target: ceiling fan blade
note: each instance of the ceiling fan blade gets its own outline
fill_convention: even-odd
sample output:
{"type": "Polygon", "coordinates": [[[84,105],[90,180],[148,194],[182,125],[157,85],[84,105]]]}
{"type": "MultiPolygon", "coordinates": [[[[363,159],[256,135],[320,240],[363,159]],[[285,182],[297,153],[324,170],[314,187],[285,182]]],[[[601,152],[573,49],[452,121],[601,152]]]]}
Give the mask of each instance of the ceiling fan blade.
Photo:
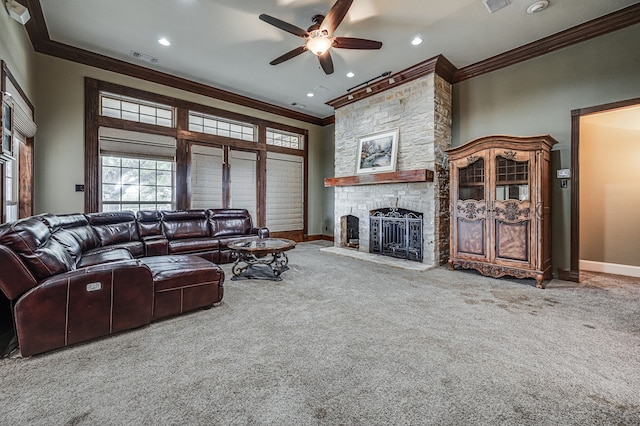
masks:
{"type": "Polygon", "coordinates": [[[345,37],[335,37],[334,40],[333,47],[337,48],[354,49],[380,49],[382,46],[382,42],[371,40],[357,38],[345,37]]]}
{"type": "Polygon", "coordinates": [[[280,29],[300,37],[305,37],[309,34],[307,31],[294,25],[288,23],[281,20],[265,14],[259,15],[259,19],[272,25],[280,29]]]}
{"type": "Polygon", "coordinates": [[[307,50],[306,46],[301,46],[299,47],[294,49],[286,53],[270,62],[270,65],[277,65],[283,62],[293,58],[303,53],[307,50]]]}
{"type": "Polygon", "coordinates": [[[322,55],[318,56],[319,61],[322,68],[327,75],[331,74],[334,72],[334,68],[332,59],[329,50],[322,55]]]}
{"type": "Polygon", "coordinates": [[[353,0],[337,0],[331,8],[325,17],[320,26],[320,30],[326,30],[330,34],[332,34],[342,21],[349,9],[353,2],[353,0]]]}

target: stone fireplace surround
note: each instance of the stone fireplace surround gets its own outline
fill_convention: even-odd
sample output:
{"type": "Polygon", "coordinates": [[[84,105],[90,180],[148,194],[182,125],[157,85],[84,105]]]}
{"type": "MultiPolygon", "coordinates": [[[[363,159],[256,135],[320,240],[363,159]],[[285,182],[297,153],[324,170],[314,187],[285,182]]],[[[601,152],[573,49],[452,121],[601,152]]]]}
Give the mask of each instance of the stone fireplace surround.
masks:
{"type": "Polygon", "coordinates": [[[423,265],[435,267],[447,261],[449,245],[449,195],[448,162],[444,150],[451,146],[451,85],[434,72],[336,109],[335,118],[335,178],[355,176],[358,139],[369,134],[398,128],[399,132],[397,171],[424,170],[433,171],[433,181],[407,182],[400,179],[396,182],[361,184],[337,184],[334,188],[334,246],[339,247],[347,238],[342,235],[344,217],[351,214],[359,219],[359,251],[369,253],[369,215],[372,210],[394,207],[415,211],[423,214],[423,265]]]}

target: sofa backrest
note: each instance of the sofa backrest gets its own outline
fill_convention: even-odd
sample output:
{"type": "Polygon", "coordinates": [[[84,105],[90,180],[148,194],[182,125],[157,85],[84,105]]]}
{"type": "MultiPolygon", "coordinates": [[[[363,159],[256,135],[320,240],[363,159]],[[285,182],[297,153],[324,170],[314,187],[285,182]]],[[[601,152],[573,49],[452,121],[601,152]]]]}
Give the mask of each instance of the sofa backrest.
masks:
{"type": "Polygon", "coordinates": [[[249,234],[252,227],[252,219],[247,209],[211,209],[207,211],[211,228],[211,235],[214,237],[221,237],[231,235],[242,235],[249,234]]]}
{"type": "Polygon", "coordinates": [[[159,236],[163,235],[162,222],[162,215],[160,211],[145,211],[141,210],[136,213],[136,215],[138,226],[138,231],[141,238],[144,238],[154,236],[159,236]]]}
{"type": "Polygon", "coordinates": [[[99,238],[101,246],[106,246],[140,240],[137,228],[136,217],[134,213],[130,211],[122,211],[120,212],[110,212],[90,213],[85,215],[89,223],[99,238]]]}
{"type": "Polygon", "coordinates": [[[74,260],[62,244],[51,237],[51,231],[44,221],[48,215],[40,215],[23,219],[3,225],[0,229],[0,243],[13,251],[20,259],[38,281],[53,275],[73,270],[75,266],[74,260]]]}
{"type": "Polygon", "coordinates": [[[69,253],[73,260],[75,266],[84,252],[100,246],[100,241],[94,229],[90,226],[86,217],[82,214],[77,213],[75,214],[59,215],[55,216],[51,215],[46,215],[42,217],[43,222],[48,226],[52,235],[51,238],[62,244],[69,253]]]}
{"type": "Polygon", "coordinates": [[[208,225],[207,214],[205,210],[187,210],[183,211],[161,211],[163,231],[167,239],[171,240],[188,238],[209,237],[210,233],[208,225]]]}

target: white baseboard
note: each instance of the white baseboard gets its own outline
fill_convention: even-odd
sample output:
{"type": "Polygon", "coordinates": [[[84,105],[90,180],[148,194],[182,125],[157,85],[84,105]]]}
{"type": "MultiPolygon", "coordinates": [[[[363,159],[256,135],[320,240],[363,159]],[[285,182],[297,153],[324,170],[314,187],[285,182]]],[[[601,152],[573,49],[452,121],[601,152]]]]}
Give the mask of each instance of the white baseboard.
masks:
{"type": "Polygon", "coordinates": [[[580,260],[579,263],[579,268],[580,270],[606,273],[629,276],[636,277],[640,277],[640,267],[636,266],[608,263],[592,261],[580,260]]]}

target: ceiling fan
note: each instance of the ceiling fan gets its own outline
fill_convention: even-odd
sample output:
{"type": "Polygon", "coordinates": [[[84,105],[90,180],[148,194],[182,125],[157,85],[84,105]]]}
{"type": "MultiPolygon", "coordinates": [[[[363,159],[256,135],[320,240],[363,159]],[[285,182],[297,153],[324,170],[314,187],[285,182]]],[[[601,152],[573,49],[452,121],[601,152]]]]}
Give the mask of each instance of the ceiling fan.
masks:
{"type": "Polygon", "coordinates": [[[326,15],[313,15],[312,20],[313,24],[306,30],[265,14],[261,14],[258,18],[280,29],[305,39],[305,45],[296,48],[271,61],[270,65],[276,65],[293,58],[309,50],[318,57],[321,66],[326,74],[332,74],[334,70],[333,62],[329,52],[330,48],[361,49],[381,49],[382,43],[378,41],[347,37],[334,37],[333,34],[348,12],[353,0],[337,0],[326,15]]]}

